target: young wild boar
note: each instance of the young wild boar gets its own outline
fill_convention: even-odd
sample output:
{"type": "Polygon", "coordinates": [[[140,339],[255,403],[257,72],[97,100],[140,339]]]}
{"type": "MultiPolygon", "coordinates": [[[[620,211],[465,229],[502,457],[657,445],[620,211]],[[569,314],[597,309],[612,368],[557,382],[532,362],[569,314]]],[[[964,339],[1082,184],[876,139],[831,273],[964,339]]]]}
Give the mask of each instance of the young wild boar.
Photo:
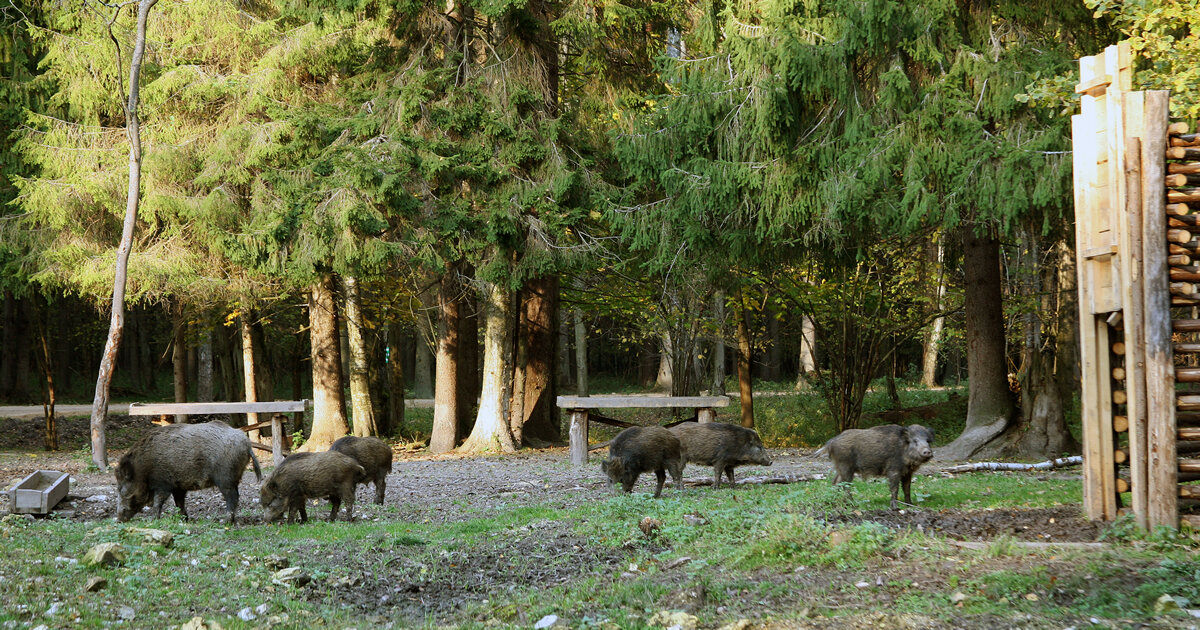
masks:
{"type": "Polygon", "coordinates": [[[723,472],[727,476],[730,484],[734,484],[734,470],[736,466],[747,464],[757,464],[770,466],[772,462],[758,434],[752,429],[730,424],[712,422],[708,423],[684,422],[669,429],[680,439],[685,465],[691,463],[713,466],[714,478],[714,488],[719,488],[723,472]]]}
{"type": "Polygon", "coordinates": [[[153,428],[130,448],[120,459],[115,471],[118,488],[118,521],[127,521],[147,504],[153,502],[154,518],[160,518],[165,498],[172,496],[184,519],[188,519],[185,504],[186,492],[215,486],[224,497],[230,517],[230,524],[234,524],[239,498],[238,486],[247,464],[252,461],[257,479],[262,480],[261,470],[245,433],[218,420],[199,424],[172,424],[153,428]]]}
{"type": "Polygon", "coordinates": [[[914,424],[906,427],[895,425],[886,425],[865,429],[851,429],[843,432],[826,443],[825,447],[836,471],[832,483],[851,482],[856,472],[866,476],[887,476],[891,495],[891,509],[897,509],[898,487],[903,484],[905,502],[911,504],[911,482],[914,472],[933,456],[931,444],[935,436],[929,428],[914,424]]]}
{"type": "Polygon", "coordinates": [[[390,447],[382,440],[376,437],[364,437],[346,436],[335,441],[328,450],[339,452],[349,456],[356,460],[366,471],[366,477],[363,481],[364,486],[368,481],[373,481],[375,488],[375,503],[382,505],[384,500],[386,477],[392,470],[393,453],[390,447]]]}
{"type": "Polygon", "coordinates": [[[366,471],[353,458],[335,451],[315,453],[297,453],[286,458],[265,481],[260,489],[261,501],[268,521],[277,521],[287,512],[289,525],[298,511],[302,523],[307,522],[306,501],[311,498],[327,497],[331,504],[330,522],[334,521],[343,502],[346,506],[346,520],[351,522],[355,495],[355,485],[367,477],[366,471]]]}
{"type": "Polygon", "coordinates": [[[602,470],[609,479],[608,487],[613,488],[620,482],[623,492],[630,493],[639,475],[643,472],[656,471],[657,485],[654,497],[659,498],[666,479],[666,470],[670,472],[677,488],[682,489],[682,472],[683,462],[680,441],[671,431],[659,426],[643,427],[636,426],[625,429],[614,438],[609,446],[609,458],[602,463],[602,470]]]}

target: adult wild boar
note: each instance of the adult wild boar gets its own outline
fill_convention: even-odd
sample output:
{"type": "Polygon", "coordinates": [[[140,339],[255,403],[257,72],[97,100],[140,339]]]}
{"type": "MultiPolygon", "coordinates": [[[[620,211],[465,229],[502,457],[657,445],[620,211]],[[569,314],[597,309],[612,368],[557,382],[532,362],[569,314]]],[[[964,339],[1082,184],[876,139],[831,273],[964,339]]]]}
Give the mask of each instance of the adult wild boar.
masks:
{"type": "Polygon", "coordinates": [[[669,430],[679,438],[682,448],[685,465],[691,463],[713,466],[714,488],[719,488],[723,472],[727,476],[730,484],[734,484],[734,470],[736,466],[747,464],[756,464],[770,466],[772,462],[757,432],[751,429],[731,424],[711,422],[707,423],[685,422],[674,426],[669,430]]]}
{"type": "Polygon", "coordinates": [[[131,447],[120,459],[115,471],[118,488],[118,521],[127,521],[151,501],[155,518],[160,518],[165,499],[172,495],[184,520],[188,518],[185,503],[186,492],[215,486],[225,499],[231,524],[235,523],[239,494],[238,487],[247,463],[252,462],[257,479],[262,480],[261,469],[245,433],[219,421],[196,424],[176,424],[154,427],[131,447]]]}
{"type": "Polygon", "coordinates": [[[933,456],[931,447],[934,437],[932,430],[920,425],[899,426],[894,424],[878,426],[867,429],[849,429],[828,441],[824,447],[833,463],[836,472],[832,483],[851,482],[856,472],[866,476],[887,476],[891,497],[891,509],[897,509],[898,488],[902,483],[906,503],[911,504],[911,482],[914,472],[933,456]]]}
{"type": "Polygon", "coordinates": [[[335,451],[313,453],[299,453],[289,456],[277,467],[263,484],[260,490],[261,500],[268,521],[278,521],[287,511],[288,523],[292,524],[298,511],[302,523],[307,522],[306,503],[309,498],[327,497],[331,504],[330,522],[334,521],[343,502],[346,507],[346,520],[351,522],[355,497],[355,485],[367,478],[366,471],[351,457],[335,451]]]}
{"type": "Polygon", "coordinates": [[[609,458],[602,463],[602,471],[607,475],[609,488],[614,488],[619,483],[625,493],[631,492],[641,472],[655,471],[658,483],[653,497],[659,498],[666,479],[666,470],[670,472],[677,488],[682,489],[682,474],[683,462],[680,441],[671,431],[659,426],[642,427],[634,426],[624,430],[613,439],[609,446],[609,458]]]}
{"type": "Polygon", "coordinates": [[[375,503],[382,505],[384,500],[386,477],[392,470],[393,453],[390,447],[382,440],[376,437],[366,437],[346,436],[335,441],[328,450],[339,452],[349,456],[356,460],[366,471],[366,477],[362,482],[364,486],[369,481],[373,481],[375,488],[375,503]]]}

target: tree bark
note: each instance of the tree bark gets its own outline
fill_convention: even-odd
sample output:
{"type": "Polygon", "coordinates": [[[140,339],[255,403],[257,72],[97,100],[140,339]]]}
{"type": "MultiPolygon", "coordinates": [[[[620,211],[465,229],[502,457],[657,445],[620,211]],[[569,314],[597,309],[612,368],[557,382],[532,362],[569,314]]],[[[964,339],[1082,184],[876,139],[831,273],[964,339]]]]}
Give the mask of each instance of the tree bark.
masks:
{"type": "Polygon", "coordinates": [[[347,337],[350,355],[349,365],[353,434],[360,437],[377,436],[379,433],[371,397],[369,361],[365,335],[365,322],[363,317],[360,292],[357,278],[350,276],[342,276],[343,281],[347,337]]]}
{"type": "Polygon", "coordinates": [[[749,322],[750,310],[740,289],[738,298],[739,308],[737,326],[737,333],[739,349],[738,360],[738,369],[740,412],[741,426],[753,429],[754,423],[753,398],[751,367],[752,356],[749,329],[749,322]]]}
{"type": "Polygon", "coordinates": [[[817,367],[815,354],[816,334],[816,327],[812,317],[806,314],[801,317],[801,342],[798,377],[796,387],[798,389],[802,388],[808,377],[816,372],[817,367]]]}
{"type": "Polygon", "coordinates": [[[659,335],[659,343],[658,366],[655,384],[655,389],[670,395],[675,395],[675,388],[673,364],[674,346],[670,330],[663,329],[659,335]]]}
{"type": "Polygon", "coordinates": [[[780,327],[777,312],[768,296],[764,296],[766,305],[764,312],[766,320],[767,348],[764,372],[766,380],[774,382],[780,380],[781,376],[780,372],[781,356],[780,327]]]}
{"type": "Polygon", "coordinates": [[[437,332],[435,328],[440,325],[431,321],[425,314],[434,310],[438,306],[433,302],[436,298],[431,296],[428,290],[420,296],[422,307],[422,315],[417,318],[417,333],[415,338],[414,393],[416,398],[433,398],[434,386],[432,375],[435,362],[434,353],[437,341],[437,332]]]}
{"type": "Polygon", "coordinates": [[[402,355],[402,326],[397,322],[393,321],[387,325],[388,369],[387,373],[388,401],[388,422],[392,433],[402,433],[405,429],[405,405],[406,387],[402,355]]]}
{"type": "Polygon", "coordinates": [[[574,311],[574,334],[576,377],[576,395],[581,396],[589,396],[588,346],[587,341],[587,328],[582,311],[576,307],[574,311]]]}
{"type": "Polygon", "coordinates": [[[338,330],[338,317],[335,307],[333,274],[326,274],[310,288],[308,304],[310,323],[311,363],[314,396],[312,429],[310,437],[299,450],[313,452],[327,449],[334,441],[348,433],[341,369],[340,342],[338,330]]]}
{"type": "Polygon", "coordinates": [[[555,361],[557,357],[555,315],[558,311],[559,293],[559,278],[553,274],[531,280],[526,284],[522,302],[520,330],[525,350],[522,427],[522,443],[530,445],[560,442],[562,438],[556,402],[555,361]]]}
{"type": "Polygon", "coordinates": [[[459,294],[462,289],[458,277],[458,266],[454,263],[447,263],[439,288],[437,297],[439,309],[436,367],[434,413],[429,449],[431,453],[442,453],[455,449],[458,432],[458,368],[460,303],[459,294]]]}
{"type": "Polygon", "coordinates": [[[9,401],[13,386],[15,352],[7,350],[11,348],[15,349],[17,334],[16,300],[10,291],[4,290],[0,305],[0,347],[7,349],[0,353],[0,401],[9,401]]]}
{"type": "Polygon", "coordinates": [[[965,283],[964,306],[966,330],[969,389],[968,412],[964,431],[950,444],[938,450],[938,458],[944,460],[966,459],[1007,428],[1012,417],[1014,407],[1007,380],[1004,321],[1002,310],[999,241],[992,235],[978,236],[968,229],[963,238],[965,283]]]}
{"type": "MultiPolygon", "coordinates": [[[[937,385],[937,367],[945,321],[945,317],[939,317],[934,320],[923,344],[922,367],[922,375],[921,384],[927,387],[933,387],[937,385]]],[[[944,271],[944,241],[939,238],[936,245],[936,262],[934,271],[937,281],[932,307],[935,310],[941,310],[947,288],[946,277],[944,271]]]]}
{"type": "MultiPolygon", "coordinates": [[[[173,381],[173,400],[177,403],[186,403],[188,398],[187,359],[187,316],[181,311],[176,316],[173,328],[172,353],[173,381]]],[[[186,423],[188,419],[188,414],[175,414],[174,423],[186,423]]]]}
{"type": "Polygon", "coordinates": [[[46,323],[51,317],[49,304],[45,303],[44,311],[37,319],[38,336],[40,343],[40,349],[39,362],[43,376],[43,385],[44,441],[44,448],[48,451],[58,451],[58,438],[55,419],[56,387],[55,389],[54,367],[55,367],[48,337],[48,327],[46,323]]]}
{"type": "MultiPolygon", "coordinates": [[[[258,366],[253,338],[253,319],[257,316],[249,304],[243,304],[240,319],[240,336],[242,352],[243,381],[244,387],[243,398],[244,402],[259,402],[257,370],[258,366]]],[[[249,426],[259,423],[259,415],[255,413],[246,413],[246,425],[249,426]]],[[[259,442],[261,434],[257,428],[246,433],[252,442],[259,442]]]]}
{"type": "Polygon", "coordinates": [[[200,335],[197,364],[197,402],[209,402],[214,400],[213,393],[213,352],[212,331],[206,324],[200,335]]]}
{"type": "Polygon", "coordinates": [[[479,326],[478,306],[470,280],[474,276],[473,267],[464,263],[461,274],[463,278],[462,289],[459,295],[459,328],[457,378],[458,407],[457,441],[466,437],[471,430],[477,409],[480,389],[479,352],[479,326]]]}
{"type": "Polygon", "coordinates": [[[480,406],[474,428],[460,450],[467,453],[496,452],[515,452],[516,446],[509,430],[508,417],[508,402],[510,398],[508,377],[511,372],[509,364],[509,339],[512,323],[510,292],[501,285],[485,282],[484,287],[485,298],[484,367],[480,406]]]}
{"type": "Polygon", "coordinates": [[[101,360],[90,418],[92,461],[101,470],[107,470],[107,456],[105,427],[107,418],[111,382],[124,326],[125,288],[129,258],[140,198],[141,154],[140,122],[138,115],[140,70],[145,51],[146,27],[149,12],[157,0],[139,0],[136,39],[131,59],[128,100],[125,109],[128,136],[130,143],[127,203],[120,243],[117,250],[109,332],[101,360]]]}

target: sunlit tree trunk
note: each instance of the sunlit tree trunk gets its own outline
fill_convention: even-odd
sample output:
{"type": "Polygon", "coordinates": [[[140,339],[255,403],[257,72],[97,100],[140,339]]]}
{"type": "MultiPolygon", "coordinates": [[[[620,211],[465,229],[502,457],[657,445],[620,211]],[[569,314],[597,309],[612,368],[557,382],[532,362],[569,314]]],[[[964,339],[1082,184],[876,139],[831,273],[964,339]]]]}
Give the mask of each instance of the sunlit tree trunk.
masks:
{"type": "Polygon", "coordinates": [[[484,366],[480,406],[472,432],[459,450],[470,453],[504,451],[513,453],[516,449],[508,424],[508,402],[510,398],[510,386],[508,380],[511,370],[509,363],[509,338],[512,326],[512,319],[510,292],[501,285],[483,281],[486,302],[484,308],[485,323],[484,334],[484,366]]]}
{"type": "MultiPolygon", "coordinates": [[[[244,304],[239,318],[242,355],[243,381],[243,401],[248,402],[259,402],[259,393],[257,373],[258,365],[253,338],[253,326],[252,321],[256,315],[248,305],[244,304]]],[[[247,426],[259,423],[259,415],[255,413],[246,413],[246,420],[247,426]]],[[[249,439],[254,442],[260,441],[260,432],[257,428],[248,432],[249,439]]]]}
{"type": "Polygon", "coordinates": [[[713,349],[711,371],[712,378],[711,385],[711,393],[715,396],[723,396],[725,392],[726,366],[726,347],[724,334],[726,319],[726,310],[725,303],[726,295],[724,290],[717,290],[713,297],[713,315],[716,327],[713,339],[713,349]]]}
{"type": "Polygon", "coordinates": [[[130,144],[127,202],[120,243],[117,250],[110,328],[101,360],[90,418],[90,431],[93,464],[102,470],[107,469],[107,457],[105,427],[107,418],[111,382],[124,326],[124,304],[128,263],[140,199],[141,155],[140,121],[138,116],[140,71],[145,48],[148,13],[157,0],[140,0],[138,4],[137,28],[130,68],[128,100],[125,108],[127,132],[130,144]]]}
{"type": "Polygon", "coordinates": [[[552,275],[534,279],[527,282],[522,301],[519,330],[524,348],[524,380],[521,424],[522,428],[522,442],[528,444],[534,442],[553,443],[561,440],[556,403],[555,367],[557,335],[554,316],[558,309],[559,295],[559,278],[552,275]]]}
{"type": "Polygon", "coordinates": [[[815,351],[816,337],[816,327],[812,317],[806,314],[801,317],[801,343],[799,359],[799,369],[797,381],[797,390],[805,384],[807,377],[815,373],[817,368],[815,351]]]}
{"type": "Polygon", "coordinates": [[[350,363],[349,375],[351,395],[353,434],[357,436],[374,436],[379,434],[371,397],[368,352],[364,333],[365,327],[362,310],[358,279],[352,276],[343,276],[347,337],[350,355],[350,363]]]}
{"type": "Polygon", "coordinates": [[[310,325],[311,363],[313,383],[313,418],[311,435],[300,450],[312,452],[326,450],[334,441],[348,433],[343,390],[337,313],[335,309],[333,274],[326,274],[311,287],[308,302],[310,325]]]}
{"type": "Polygon", "coordinates": [[[429,448],[432,453],[446,452],[455,448],[457,436],[458,410],[458,369],[460,302],[458,295],[462,290],[457,273],[457,265],[448,262],[437,295],[439,310],[434,401],[434,416],[429,448]]]}
{"type": "MultiPolygon", "coordinates": [[[[937,385],[936,374],[945,321],[945,317],[938,317],[934,321],[924,343],[922,365],[922,376],[921,383],[927,387],[933,387],[937,385]]],[[[932,308],[936,310],[941,310],[947,287],[946,278],[944,272],[944,241],[939,237],[936,247],[936,264],[934,270],[937,279],[937,283],[932,308]]]]}
{"type": "Polygon", "coordinates": [[[44,419],[44,448],[48,451],[58,451],[58,438],[55,418],[56,390],[54,374],[55,365],[51,352],[47,322],[51,317],[49,304],[43,301],[44,305],[43,313],[37,317],[37,324],[40,347],[39,362],[43,376],[42,396],[44,419]]]}
{"type": "Polygon", "coordinates": [[[675,390],[673,365],[674,345],[670,330],[662,330],[659,335],[659,344],[658,367],[655,385],[655,389],[674,396],[675,390]]]}
{"type": "Polygon", "coordinates": [[[750,428],[754,427],[753,394],[751,367],[752,356],[749,329],[749,316],[750,310],[742,293],[739,290],[739,309],[737,325],[737,333],[739,350],[738,359],[738,371],[741,425],[750,428]]]}

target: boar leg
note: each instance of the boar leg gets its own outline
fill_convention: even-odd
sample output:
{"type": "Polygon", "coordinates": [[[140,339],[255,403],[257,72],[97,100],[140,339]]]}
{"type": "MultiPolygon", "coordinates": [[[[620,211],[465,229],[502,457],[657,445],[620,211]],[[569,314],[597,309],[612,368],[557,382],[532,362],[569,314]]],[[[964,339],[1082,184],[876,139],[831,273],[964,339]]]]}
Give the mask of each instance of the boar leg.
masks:
{"type": "Polygon", "coordinates": [[[727,464],[725,467],[725,471],[728,481],[731,486],[735,486],[735,479],[734,474],[735,466],[727,464]]]}
{"type": "Polygon", "coordinates": [[[346,522],[353,522],[353,508],[355,500],[355,495],[353,489],[353,485],[351,485],[351,489],[344,498],[346,518],[346,522]]]}
{"type": "Polygon", "coordinates": [[[222,494],[225,500],[227,509],[230,515],[230,525],[235,525],[236,513],[239,500],[239,492],[236,485],[227,491],[223,491],[222,494]]]}
{"type": "Polygon", "coordinates": [[[891,510],[898,510],[898,504],[897,500],[900,483],[900,475],[892,475],[888,477],[889,490],[891,497],[891,510]]]}
{"type": "Polygon", "coordinates": [[[182,519],[186,522],[189,518],[185,506],[186,490],[177,489],[172,491],[173,499],[181,514],[182,519]]]}
{"type": "Polygon", "coordinates": [[[339,511],[341,503],[341,497],[335,494],[328,497],[331,504],[331,512],[328,518],[329,522],[334,522],[339,511]]]}
{"type": "Polygon", "coordinates": [[[901,481],[906,503],[911,504],[913,503],[911,496],[911,487],[912,475],[910,474],[902,476],[901,481]]]}
{"type": "Polygon", "coordinates": [[[659,498],[666,479],[666,472],[664,468],[660,468],[655,471],[657,482],[656,490],[654,494],[654,498],[659,498]]]}
{"type": "Polygon", "coordinates": [[[682,472],[684,465],[683,461],[673,462],[669,469],[676,488],[680,491],[684,491],[684,482],[682,472]]]}
{"type": "Polygon", "coordinates": [[[169,493],[159,490],[155,490],[152,505],[155,514],[154,518],[157,519],[161,518],[162,508],[169,493]]]}

